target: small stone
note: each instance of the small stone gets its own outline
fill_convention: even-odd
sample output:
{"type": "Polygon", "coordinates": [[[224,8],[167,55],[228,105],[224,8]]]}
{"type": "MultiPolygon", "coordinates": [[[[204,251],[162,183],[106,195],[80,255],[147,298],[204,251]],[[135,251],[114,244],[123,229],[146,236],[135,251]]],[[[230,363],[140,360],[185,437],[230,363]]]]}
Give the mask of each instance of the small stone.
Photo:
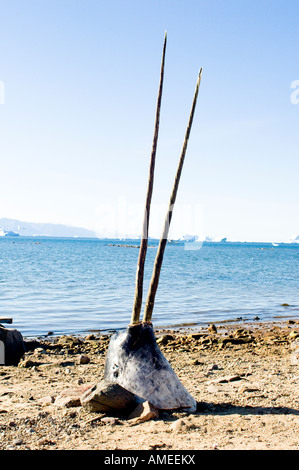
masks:
{"type": "Polygon", "coordinates": [[[21,360],[18,365],[18,367],[23,368],[30,368],[34,367],[39,364],[38,362],[31,360],[33,359],[27,358],[25,356],[24,360],[21,360]]]}
{"type": "Polygon", "coordinates": [[[245,386],[241,386],[240,388],[239,386],[238,392],[241,394],[255,392],[260,391],[260,389],[255,387],[245,386]]]}
{"type": "Polygon", "coordinates": [[[13,446],[22,445],[23,441],[22,439],[17,439],[13,441],[12,444],[13,446]]]}
{"type": "Polygon", "coordinates": [[[128,419],[131,420],[131,424],[138,424],[159,417],[159,412],[157,408],[151,403],[147,401],[140,403],[130,415],[128,419]]]}
{"type": "Polygon", "coordinates": [[[214,385],[210,385],[207,387],[207,391],[210,393],[217,393],[219,392],[219,388],[214,385]]]}
{"type": "Polygon", "coordinates": [[[36,348],[35,347],[34,354],[38,355],[39,354],[46,354],[46,352],[44,348],[40,347],[36,348]]]}
{"type": "Polygon", "coordinates": [[[89,340],[95,340],[96,338],[94,334],[91,334],[87,335],[85,339],[88,341],[89,340]]]}
{"type": "Polygon", "coordinates": [[[299,363],[299,350],[295,350],[291,355],[291,357],[290,361],[292,365],[298,365],[299,363]]]}
{"type": "Polygon", "coordinates": [[[208,328],[208,332],[213,333],[211,334],[215,334],[217,333],[217,329],[215,325],[213,324],[211,324],[208,328]]]}
{"type": "Polygon", "coordinates": [[[113,417],[107,417],[109,416],[101,418],[101,422],[105,423],[103,424],[108,424],[114,426],[120,421],[117,418],[113,417]]]}
{"type": "Polygon", "coordinates": [[[171,335],[165,335],[161,336],[161,337],[157,339],[157,344],[164,345],[165,345],[170,341],[174,339],[175,338],[171,335]]]}
{"type": "Polygon", "coordinates": [[[46,406],[54,403],[55,402],[55,398],[54,397],[49,395],[50,396],[45,396],[39,399],[38,402],[43,405],[46,406]]]}
{"type": "Polygon", "coordinates": [[[54,445],[57,443],[53,441],[52,441],[47,438],[43,438],[41,439],[36,443],[40,446],[49,445],[54,445]]]}
{"type": "Polygon", "coordinates": [[[195,359],[192,361],[192,365],[203,365],[205,364],[197,359],[195,359]]]}
{"type": "Polygon", "coordinates": [[[102,380],[81,396],[80,400],[82,405],[87,411],[94,412],[116,412],[123,411],[130,412],[137,405],[138,401],[136,396],[116,383],[113,383],[102,380]]]}
{"type": "Polygon", "coordinates": [[[86,385],[84,386],[67,389],[62,391],[58,397],[55,400],[54,404],[59,407],[76,407],[81,405],[81,396],[85,393],[90,389],[91,389],[91,385],[86,385]]]}
{"type": "Polygon", "coordinates": [[[170,429],[174,432],[183,432],[187,427],[185,422],[181,419],[177,419],[175,422],[170,425],[170,429]]]}
{"type": "Polygon", "coordinates": [[[90,362],[90,358],[86,355],[81,355],[79,359],[79,363],[82,364],[88,364],[90,362]]]}
{"type": "Polygon", "coordinates": [[[199,339],[204,335],[201,333],[191,333],[193,334],[189,334],[188,337],[190,339],[200,340],[199,339]]]}
{"type": "Polygon", "coordinates": [[[299,332],[294,330],[289,334],[290,341],[291,340],[293,340],[299,337],[299,332]]]}
{"type": "Polygon", "coordinates": [[[211,382],[213,383],[226,383],[235,381],[242,380],[242,377],[239,375],[230,375],[232,376],[227,376],[216,379],[211,382]]]}

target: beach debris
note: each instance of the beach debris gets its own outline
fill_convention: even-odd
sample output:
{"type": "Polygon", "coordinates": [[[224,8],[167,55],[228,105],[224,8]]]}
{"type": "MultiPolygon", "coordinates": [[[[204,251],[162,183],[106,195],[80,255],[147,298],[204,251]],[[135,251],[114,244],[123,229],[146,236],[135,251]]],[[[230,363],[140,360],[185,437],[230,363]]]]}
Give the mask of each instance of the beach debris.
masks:
{"type": "MultiPolygon", "coordinates": [[[[156,294],[166,245],[168,240],[169,230],[190,134],[195,110],[202,73],[201,68],[198,76],[187,128],[172,190],[161,236],[158,247],[144,312],[143,321],[139,322],[142,302],[144,269],[146,255],[148,244],[148,230],[151,200],[153,188],[155,160],[159,127],[161,102],[163,85],[166,44],[167,36],[165,32],[161,69],[159,89],[156,113],[155,128],[152,149],[141,240],[136,274],[135,291],[131,322],[125,331],[117,333],[111,337],[107,353],[104,374],[105,380],[119,384],[124,388],[146,401],[150,402],[157,408],[162,410],[183,409],[192,412],[196,411],[197,403],[182,384],[161,351],[155,337],[153,327],[151,322],[156,294]]],[[[166,340],[161,339],[160,343],[166,340]]]]}
{"type": "Polygon", "coordinates": [[[0,327],[0,348],[2,345],[3,351],[1,351],[0,359],[4,362],[0,362],[0,365],[18,365],[19,361],[26,351],[25,344],[22,335],[18,330],[14,329],[7,329],[1,326],[0,327]]]}
{"type": "Polygon", "coordinates": [[[13,323],[13,319],[9,317],[0,317],[0,324],[4,323],[11,324],[13,323]]]}
{"type": "Polygon", "coordinates": [[[93,412],[97,412],[114,413],[125,412],[127,413],[133,410],[140,402],[140,398],[121,386],[121,385],[104,380],[102,380],[84,393],[80,398],[80,403],[86,411],[93,412]]]}

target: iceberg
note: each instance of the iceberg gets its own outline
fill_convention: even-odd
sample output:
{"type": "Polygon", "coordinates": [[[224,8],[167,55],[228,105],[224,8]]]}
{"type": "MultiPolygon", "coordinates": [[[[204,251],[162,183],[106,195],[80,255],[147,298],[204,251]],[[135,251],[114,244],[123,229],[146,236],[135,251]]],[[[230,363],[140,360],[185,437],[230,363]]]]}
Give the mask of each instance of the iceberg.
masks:
{"type": "Polygon", "coordinates": [[[295,236],[295,235],[293,236],[289,239],[287,243],[299,243],[299,235],[295,236]]]}
{"type": "Polygon", "coordinates": [[[1,226],[0,231],[0,236],[5,237],[15,236],[19,236],[19,234],[13,231],[8,231],[4,230],[1,226]]]}
{"type": "Polygon", "coordinates": [[[212,236],[206,236],[205,241],[208,242],[214,242],[219,243],[219,242],[223,243],[227,242],[227,237],[220,236],[216,237],[212,236]]]}

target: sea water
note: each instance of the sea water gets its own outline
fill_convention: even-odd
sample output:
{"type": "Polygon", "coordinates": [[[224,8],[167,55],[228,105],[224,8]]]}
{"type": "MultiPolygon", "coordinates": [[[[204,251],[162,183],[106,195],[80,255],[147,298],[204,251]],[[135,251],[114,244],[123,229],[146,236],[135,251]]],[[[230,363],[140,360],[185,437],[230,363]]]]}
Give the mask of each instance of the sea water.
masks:
{"type": "MultiPolygon", "coordinates": [[[[138,240],[115,240],[19,237],[2,237],[0,241],[0,317],[13,317],[13,327],[18,329],[25,337],[46,335],[49,331],[55,334],[82,334],[95,330],[106,331],[124,329],[130,322],[134,296],[136,268],[139,251],[138,240]]],[[[169,243],[166,247],[153,316],[153,326],[175,327],[188,324],[194,327],[214,322],[243,319],[251,321],[258,318],[262,321],[275,321],[288,318],[299,319],[299,244],[287,244],[227,243],[205,243],[192,246],[182,243],[169,243]]],[[[146,298],[158,245],[158,241],[149,241],[145,268],[143,306],[146,298]]]]}

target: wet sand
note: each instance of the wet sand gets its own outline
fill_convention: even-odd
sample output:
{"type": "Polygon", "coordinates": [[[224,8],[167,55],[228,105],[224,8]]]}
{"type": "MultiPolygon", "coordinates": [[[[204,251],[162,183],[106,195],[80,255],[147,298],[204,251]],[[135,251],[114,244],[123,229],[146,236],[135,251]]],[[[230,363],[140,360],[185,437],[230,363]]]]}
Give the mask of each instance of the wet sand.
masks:
{"type": "Polygon", "coordinates": [[[58,400],[62,391],[75,389],[79,392],[102,379],[106,352],[109,342],[109,335],[92,334],[84,337],[64,336],[57,338],[49,337],[40,341],[39,348],[25,355],[19,366],[0,366],[0,450],[80,449],[107,450],[244,450],[299,450],[299,368],[298,355],[294,354],[294,346],[299,340],[299,321],[289,321],[266,323],[256,322],[215,324],[215,328],[164,330],[155,330],[159,345],[183,384],[198,402],[198,410],[194,413],[160,411],[159,416],[136,425],[123,417],[110,417],[88,412],[78,403],[74,402],[69,406],[58,400]]]}

